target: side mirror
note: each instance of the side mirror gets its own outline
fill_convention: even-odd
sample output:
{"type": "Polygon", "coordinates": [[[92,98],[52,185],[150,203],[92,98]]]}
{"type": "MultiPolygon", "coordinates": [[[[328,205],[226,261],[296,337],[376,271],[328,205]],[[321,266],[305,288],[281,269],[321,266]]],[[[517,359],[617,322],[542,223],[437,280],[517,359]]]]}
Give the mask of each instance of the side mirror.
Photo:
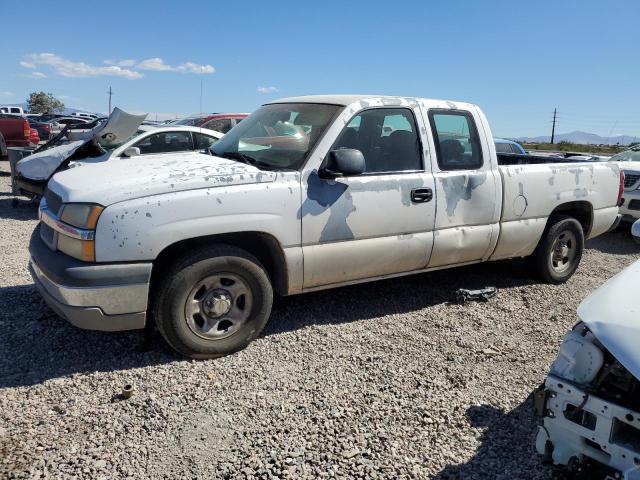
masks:
{"type": "Polygon", "coordinates": [[[123,152],[123,156],[128,157],[132,157],[137,156],[141,154],[140,149],[137,147],[129,147],[123,152]]]}
{"type": "Polygon", "coordinates": [[[366,166],[364,157],[361,151],[356,149],[339,149],[330,151],[328,165],[319,172],[321,177],[326,178],[332,178],[346,176],[354,176],[364,173],[366,166]]]}

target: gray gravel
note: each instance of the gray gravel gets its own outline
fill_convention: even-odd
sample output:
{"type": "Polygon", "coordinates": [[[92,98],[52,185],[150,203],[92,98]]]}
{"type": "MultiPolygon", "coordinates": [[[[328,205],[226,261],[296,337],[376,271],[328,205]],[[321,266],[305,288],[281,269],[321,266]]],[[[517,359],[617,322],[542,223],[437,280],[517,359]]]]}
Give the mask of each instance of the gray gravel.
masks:
{"type": "Polygon", "coordinates": [[[386,478],[535,479],[552,477],[534,453],[535,424],[528,395],[542,381],[564,332],[574,324],[577,304],[593,289],[640,256],[640,249],[625,232],[612,233],[588,243],[581,268],[567,284],[558,287],[532,283],[518,262],[499,262],[276,300],[271,323],[262,337],[241,353],[213,361],[187,361],[173,354],[155,333],[101,333],[78,330],[58,318],[40,299],[27,272],[27,240],[36,222],[35,206],[24,203],[12,209],[6,163],[2,161],[0,175],[0,407],[0,478],[21,478],[168,478],[191,477],[230,478],[386,478]],[[475,288],[489,285],[499,287],[498,296],[487,303],[448,304],[457,288],[475,288]],[[118,395],[127,382],[135,382],[137,393],[124,401],[118,395]]]}

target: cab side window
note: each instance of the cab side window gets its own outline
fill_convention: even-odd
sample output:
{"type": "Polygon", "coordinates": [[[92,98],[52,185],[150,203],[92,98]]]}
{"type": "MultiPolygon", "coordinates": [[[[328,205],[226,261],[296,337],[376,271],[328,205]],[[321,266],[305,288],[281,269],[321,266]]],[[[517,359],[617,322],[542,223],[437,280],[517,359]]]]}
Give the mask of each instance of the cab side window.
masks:
{"type": "Polygon", "coordinates": [[[436,148],[438,165],[442,171],[480,169],[483,164],[481,145],[474,120],[469,112],[450,110],[429,110],[429,117],[436,148]]]}
{"type": "Polygon", "coordinates": [[[365,173],[389,173],[422,170],[421,148],[416,126],[415,119],[411,110],[403,108],[376,108],[366,110],[353,117],[341,133],[331,149],[356,149],[361,151],[364,157],[366,166],[365,173]]]}

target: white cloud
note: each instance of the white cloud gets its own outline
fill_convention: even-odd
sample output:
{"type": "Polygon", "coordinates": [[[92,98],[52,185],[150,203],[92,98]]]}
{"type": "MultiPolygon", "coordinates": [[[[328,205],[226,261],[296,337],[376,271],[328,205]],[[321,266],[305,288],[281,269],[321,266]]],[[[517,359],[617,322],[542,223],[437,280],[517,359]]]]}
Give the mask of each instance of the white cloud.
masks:
{"type": "Polygon", "coordinates": [[[93,66],[83,62],[76,62],[51,53],[27,54],[21,64],[23,66],[28,65],[39,66],[47,66],[53,69],[57,74],[67,77],[82,77],[103,76],[101,75],[123,77],[129,79],[137,79],[142,78],[142,74],[132,70],[115,65],[105,66],[93,66]]]}
{"type": "Polygon", "coordinates": [[[104,60],[103,64],[104,63],[107,65],[114,65],[122,67],[130,67],[134,66],[137,62],[136,60],[132,59],[124,59],[122,60],[104,60]]]}
{"type": "Polygon", "coordinates": [[[210,64],[202,65],[191,62],[186,62],[177,66],[173,66],[166,64],[162,58],[158,57],[154,57],[142,61],[135,65],[135,68],[139,70],[162,71],[168,71],[201,74],[210,74],[215,72],[215,68],[210,64]]]}
{"type": "Polygon", "coordinates": [[[26,73],[22,73],[16,74],[19,76],[25,78],[38,79],[47,78],[47,75],[42,72],[37,71],[33,71],[33,72],[26,73]]]}
{"type": "Polygon", "coordinates": [[[267,93],[271,93],[278,92],[278,88],[274,86],[271,86],[267,87],[258,87],[257,90],[260,93],[266,94],[267,93]]]}
{"type": "MultiPolygon", "coordinates": [[[[70,60],[53,53],[39,53],[24,55],[20,65],[26,68],[33,69],[43,66],[51,68],[56,74],[67,77],[115,76],[130,79],[140,79],[145,75],[139,71],[162,71],[201,74],[210,74],[215,72],[215,68],[208,64],[197,64],[190,61],[174,66],[165,63],[163,59],[159,57],[150,58],[139,62],[133,59],[126,59],[116,60],[110,59],[102,61],[104,65],[99,66],[70,60]]],[[[21,76],[33,78],[47,78],[43,72],[34,72],[30,74],[21,74],[21,76]]]]}

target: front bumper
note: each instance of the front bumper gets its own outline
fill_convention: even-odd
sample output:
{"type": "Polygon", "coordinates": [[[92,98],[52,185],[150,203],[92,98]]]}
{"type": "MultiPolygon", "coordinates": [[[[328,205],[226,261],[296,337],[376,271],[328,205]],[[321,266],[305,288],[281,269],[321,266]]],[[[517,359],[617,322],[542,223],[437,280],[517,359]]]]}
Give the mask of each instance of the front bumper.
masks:
{"type": "Polygon", "coordinates": [[[102,264],[81,262],[60,252],[50,250],[40,238],[38,226],[32,235],[29,248],[31,258],[29,268],[37,288],[49,306],[58,314],[77,327],[91,330],[114,331],[138,329],[145,328],[149,288],[152,263],[102,264]]]}
{"type": "Polygon", "coordinates": [[[536,438],[536,448],[539,454],[546,456],[553,464],[568,466],[579,463],[584,464],[589,458],[618,475],[613,477],[628,480],[640,480],[640,474],[640,414],[593,395],[558,377],[549,375],[545,381],[543,392],[537,392],[544,397],[544,409],[537,409],[537,414],[542,416],[542,422],[536,438]]]}

